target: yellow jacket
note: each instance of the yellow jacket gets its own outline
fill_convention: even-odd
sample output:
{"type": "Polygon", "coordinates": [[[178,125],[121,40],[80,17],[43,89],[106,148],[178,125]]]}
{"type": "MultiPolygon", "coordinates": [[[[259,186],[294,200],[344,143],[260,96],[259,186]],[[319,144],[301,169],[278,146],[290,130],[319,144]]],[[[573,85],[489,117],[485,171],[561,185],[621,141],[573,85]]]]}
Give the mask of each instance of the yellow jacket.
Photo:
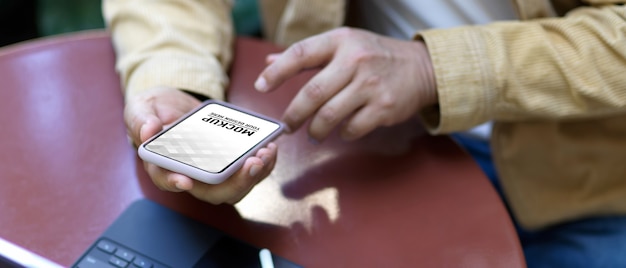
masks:
{"type": "MultiPolygon", "coordinates": [[[[579,218],[605,215],[626,214],[626,74],[626,7],[616,0],[515,0],[514,4],[523,22],[515,21],[421,32],[416,35],[427,43],[434,66],[439,96],[439,105],[424,110],[421,115],[432,134],[443,134],[468,129],[486,121],[495,120],[492,141],[494,159],[506,197],[516,218],[523,227],[535,229],[579,218]]],[[[118,55],[118,68],[127,92],[132,92],[158,85],[167,85],[222,99],[228,81],[225,72],[230,62],[233,30],[230,20],[230,2],[213,0],[202,1],[104,0],[104,9],[118,55]]],[[[346,9],[345,1],[260,0],[265,34],[278,44],[289,44],[304,37],[339,26],[343,22],[346,9]]]]}

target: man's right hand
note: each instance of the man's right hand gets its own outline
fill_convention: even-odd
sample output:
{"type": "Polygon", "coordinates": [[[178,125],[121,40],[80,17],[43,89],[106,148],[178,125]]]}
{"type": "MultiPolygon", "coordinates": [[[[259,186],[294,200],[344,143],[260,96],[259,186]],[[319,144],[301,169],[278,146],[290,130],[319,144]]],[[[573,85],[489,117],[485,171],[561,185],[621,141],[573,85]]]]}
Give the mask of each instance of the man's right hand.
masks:
{"type": "Polygon", "coordinates": [[[346,140],[354,140],[363,136],[378,127],[395,125],[417,115],[420,110],[438,102],[433,66],[425,43],[419,40],[409,41],[394,39],[363,30],[348,28],[340,28],[307,38],[292,45],[282,53],[268,56],[268,65],[259,76],[255,84],[256,89],[263,92],[275,90],[284,82],[304,70],[312,68],[322,69],[302,87],[285,111],[282,119],[293,132],[311,118],[308,133],[313,140],[320,141],[326,138],[335,127],[339,128],[341,137],[346,140]]]}

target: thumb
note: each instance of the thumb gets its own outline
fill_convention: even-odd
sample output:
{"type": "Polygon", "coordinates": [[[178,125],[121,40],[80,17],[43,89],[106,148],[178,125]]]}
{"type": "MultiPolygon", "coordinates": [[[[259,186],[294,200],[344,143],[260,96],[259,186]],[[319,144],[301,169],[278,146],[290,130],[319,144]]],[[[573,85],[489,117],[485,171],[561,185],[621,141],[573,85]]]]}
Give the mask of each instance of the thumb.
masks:
{"type": "Polygon", "coordinates": [[[144,124],[140,127],[139,131],[139,135],[138,135],[140,143],[142,143],[162,130],[163,126],[162,122],[159,119],[159,118],[153,115],[149,115],[144,124]]]}
{"type": "Polygon", "coordinates": [[[132,140],[137,146],[155,134],[162,129],[163,124],[156,114],[155,110],[150,107],[152,106],[141,103],[134,105],[130,104],[126,106],[124,116],[128,132],[132,140]]]}

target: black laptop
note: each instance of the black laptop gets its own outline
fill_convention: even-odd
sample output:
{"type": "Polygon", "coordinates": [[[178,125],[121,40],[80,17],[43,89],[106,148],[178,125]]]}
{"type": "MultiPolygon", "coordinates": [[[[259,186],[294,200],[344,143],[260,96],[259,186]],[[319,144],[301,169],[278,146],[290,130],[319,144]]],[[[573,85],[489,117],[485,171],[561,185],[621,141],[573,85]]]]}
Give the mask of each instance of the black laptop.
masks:
{"type": "Polygon", "coordinates": [[[150,267],[157,268],[170,267],[174,268],[197,267],[257,267],[261,268],[276,267],[295,268],[300,266],[277,255],[269,254],[267,249],[261,249],[232,237],[216,229],[196,221],[147,199],[141,199],[132,203],[72,266],[83,268],[118,267],[150,267]]]}

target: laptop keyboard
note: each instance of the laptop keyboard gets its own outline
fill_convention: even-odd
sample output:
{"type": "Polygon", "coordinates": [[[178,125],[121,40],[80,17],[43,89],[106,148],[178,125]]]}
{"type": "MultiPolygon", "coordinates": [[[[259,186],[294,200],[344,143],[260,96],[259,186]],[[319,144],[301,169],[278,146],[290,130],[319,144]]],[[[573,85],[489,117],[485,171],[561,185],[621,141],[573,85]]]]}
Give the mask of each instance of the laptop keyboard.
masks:
{"type": "Polygon", "coordinates": [[[102,239],[85,254],[75,267],[80,268],[163,268],[167,267],[148,257],[142,255],[116,243],[106,239],[102,239]]]}

